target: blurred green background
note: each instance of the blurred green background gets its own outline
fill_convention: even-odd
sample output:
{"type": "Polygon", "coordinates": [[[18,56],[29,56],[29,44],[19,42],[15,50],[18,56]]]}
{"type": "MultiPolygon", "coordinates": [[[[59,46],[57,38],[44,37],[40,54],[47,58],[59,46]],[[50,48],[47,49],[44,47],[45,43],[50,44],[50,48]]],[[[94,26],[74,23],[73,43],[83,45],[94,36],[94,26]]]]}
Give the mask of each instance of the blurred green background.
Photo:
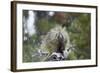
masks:
{"type": "Polygon", "coordinates": [[[69,34],[71,43],[76,45],[75,48],[76,49],[69,54],[67,59],[65,60],[76,60],[91,59],[91,14],[87,13],[77,13],[71,12],[73,13],[69,12],[60,12],[44,11],[33,11],[31,9],[32,14],[29,15],[29,12],[30,10],[23,10],[23,62],[39,62],[42,60],[37,56],[39,55],[33,56],[38,53],[36,53],[38,47],[41,42],[40,37],[42,35],[47,35],[45,34],[51,30],[49,29],[51,29],[57,25],[55,24],[58,24],[62,26],[66,27],[66,30],[68,33],[69,34]],[[33,21],[32,25],[36,27],[32,29],[36,30],[35,31],[35,33],[34,33],[30,35],[29,36],[30,31],[26,29],[31,29],[29,28],[28,27],[28,23],[29,17],[30,15],[33,16],[34,23],[33,21]]]}

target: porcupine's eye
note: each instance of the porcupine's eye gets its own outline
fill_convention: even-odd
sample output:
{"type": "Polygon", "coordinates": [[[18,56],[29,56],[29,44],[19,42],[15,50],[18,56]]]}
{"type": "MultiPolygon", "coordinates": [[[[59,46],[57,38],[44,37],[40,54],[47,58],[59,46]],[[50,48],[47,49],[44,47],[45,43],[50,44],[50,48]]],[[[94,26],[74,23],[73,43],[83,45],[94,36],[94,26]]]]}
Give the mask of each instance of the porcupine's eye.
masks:
{"type": "Polygon", "coordinates": [[[53,55],[53,59],[56,59],[58,57],[54,56],[53,55]]]}
{"type": "Polygon", "coordinates": [[[56,55],[52,55],[49,59],[53,61],[57,61],[57,56],[56,55]]]}

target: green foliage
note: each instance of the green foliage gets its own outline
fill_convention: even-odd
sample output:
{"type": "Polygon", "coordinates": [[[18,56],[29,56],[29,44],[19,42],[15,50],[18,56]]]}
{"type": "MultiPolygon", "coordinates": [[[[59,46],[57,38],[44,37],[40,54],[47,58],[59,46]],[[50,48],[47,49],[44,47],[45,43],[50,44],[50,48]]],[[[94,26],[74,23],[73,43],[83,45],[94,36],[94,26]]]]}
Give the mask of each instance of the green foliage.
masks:
{"type": "Polygon", "coordinates": [[[69,28],[77,32],[74,32],[70,31],[72,32],[69,31],[71,42],[75,44],[77,46],[77,50],[76,54],[78,59],[90,59],[91,51],[90,53],[91,49],[91,46],[90,48],[91,45],[90,46],[91,41],[91,36],[90,32],[91,34],[90,29],[90,14],[81,14],[80,16],[73,21],[71,26],[69,28]]]}
{"type": "Polygon", "coordinates": [[[77,60],[77,54],[74,53],[76,52],[71,51],[73,52],[69,53],[68,60],[77,60]]]}
{"type": "Polygon", "coordinates": [[[47,33],[50,29],[54,27],[55,26],[54,22],[52,25],[52,22],[49,22],[48,19],[44,18],[40,19],[42,20],[38,20],[37,26],[36,24],[38,30],[36,30],[40,33],[47,33]]]}

